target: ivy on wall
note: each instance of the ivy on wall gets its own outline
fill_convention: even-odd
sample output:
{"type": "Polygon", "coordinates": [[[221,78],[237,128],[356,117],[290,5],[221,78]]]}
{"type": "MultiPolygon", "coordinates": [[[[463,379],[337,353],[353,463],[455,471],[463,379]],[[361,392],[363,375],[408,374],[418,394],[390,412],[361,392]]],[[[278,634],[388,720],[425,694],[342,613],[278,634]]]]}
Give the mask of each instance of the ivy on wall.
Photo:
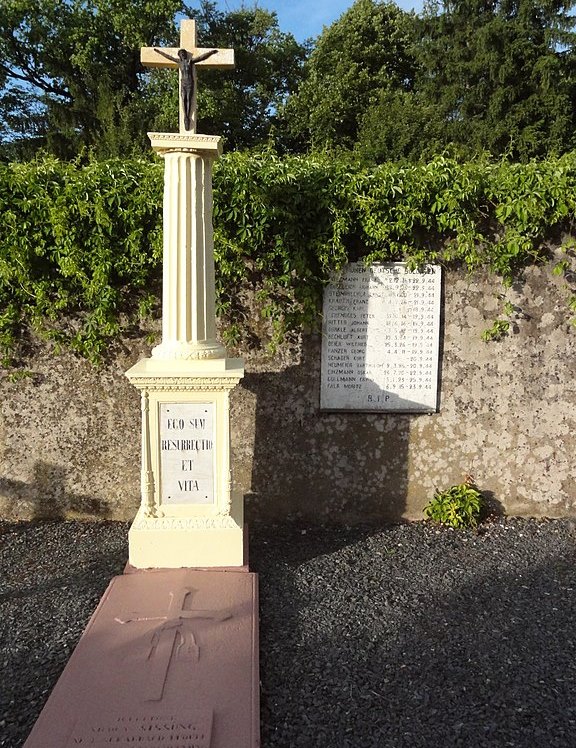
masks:
{"type": "MultiPolygon", "coordinates": [[[[462,163],[440,156],[428,164],[406,165],[387,163],[366,171],[335,160],[312,157],[279,158],[271,155],[230,154],[220,163],[215,182],[215,215],[220,307],[232,339],[242,338],[245,327],[240,321],[249,318],[249,311],[242,308],[242,289],[247,285],[258,288],[263,312],[273,320],[279,340],[288,332],[316,325],[322,288],[344,263],[362,258],[369,262],[405,260],[415,267],[429,261],[449,267],[464,267],[471,272],[484,268],[500,277],[504,287],[525,267],[549,261],[549,241],[557,241],[563,231],[569,238],[576,213],[576,152],[561,158],[522,164],[484,160],[462,163]]],[[[576,313],[576,265],[572,239],[565,238],[562,256],[552,270],[565,276],[568,306],[576,313]]],[[[496,323],[485,339],[500,337],[508,328],[496,323]]]]}
{"type": "Polygon", "coordinates": [[[27,327],[31,327],[59,345],[65,345],[95,361],[101,357],[109,341],[140,315],[149,311],[154,303],[158,268],[161,256],[161,227],[157,214],[162,191],[162,166],[144,161],[112,161],[81,166],[48,158],[30,163],[17,163],[0,166],[0,351],[7,365],[27,327]]]}
{"type": "MultiPolygon", "coordinates": [[[[317,324],[321,290],[333,273],[349,260],[436,262],[448,267],[463,266],[471,272],[484,267],[509,283],[524,267],[549,261],[548,242],[571,232],[576,213],[576,154],[525,164],[495,163],[488,160],[462,163],[443,157],[418,165],[384,164],[368,171],[337,160],[307,157],[280,158],[272,154],[232,153],[217,162],[214,177],[214,212],[218,310],[226,325],[228,343],[245,342],[252,318],[245,290],[255,290],[262,314],[271,320],[277,339],[317,324]]],[[[113,339],[159,305],[162,219],[162,162],[145,160],[114,160],[83,165],[46,158],[27,163],[0,165],[0,353],[7,366],[29,327],[97,362],[113,339]]],[[[552,270],[566,278],[569,304],[576,313],[573,245],[565,240],[564,253],[552,270]]]]}

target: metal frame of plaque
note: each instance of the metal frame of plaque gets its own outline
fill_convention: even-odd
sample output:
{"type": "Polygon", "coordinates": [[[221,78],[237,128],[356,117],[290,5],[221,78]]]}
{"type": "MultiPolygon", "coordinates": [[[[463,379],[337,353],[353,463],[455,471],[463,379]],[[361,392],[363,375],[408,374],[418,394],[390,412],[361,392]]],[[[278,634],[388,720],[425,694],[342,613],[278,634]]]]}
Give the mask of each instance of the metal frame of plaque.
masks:
{"type": "Polygon", "coordinates": [[[436,412],[438,408],[438,375],[441,299],[441,267],[429,264],[417,271],[411,271],[405,263],[387,263],[368,265],[359,262],[347,265],[336,280],[326,288],[324,293],[320,409],[334,411],[436,412]]]}

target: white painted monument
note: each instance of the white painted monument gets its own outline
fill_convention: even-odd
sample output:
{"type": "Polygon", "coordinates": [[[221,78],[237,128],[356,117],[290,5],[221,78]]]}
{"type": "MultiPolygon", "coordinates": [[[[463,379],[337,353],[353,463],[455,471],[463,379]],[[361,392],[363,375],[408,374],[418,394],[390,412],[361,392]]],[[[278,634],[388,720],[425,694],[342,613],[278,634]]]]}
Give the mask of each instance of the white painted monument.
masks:
{"type": "Polygon", "coordinates": [[[196,67],[234,68],[234,50],[197,48],[195,21],[181,21],[180,49],[142,48],[141,61],[146,66],[180,69],[180,124],[178,133],[149,133],[153,150],[164,158],[163,266],[162,342],[153,349],[151,357],[141,360],[125,374],[142,393],[142,503],[129,534],[129,563],[136,568],[162,568],[240,566],[244,564],[243,496],[232,492],[229,427],[229,394],[243,376],[243,361],[229,358],[216,337],[212,212],[212,163],[221,153],[221,138],[196,134],[196,67]]]}
{"type": "Polygon", "coordinates": [[[211,176],[212,163],[220,151],[220,138],[195,135],[195,65],[210,63],[229,68],[233,63],[233,50],[197,50],[194,21],[182,21],[180,50],[141,50],[144,64],[169,64],[180,69],[181,85],[180,133],[172,134],[150,133],[152,146],[165,159],[163,302],[162,340],[149,357],[140,361],[125,374],[142,394],[142,502],[129,534],[129,569],[111,582],[26,743],[26,748],[65,748],[73,746],[187,746],[191,748],[255,748],[260,747],[257,576],[249,572],[245,561],[242,495],[232,493],[229,438],[229,393],[243,375],[242,361],[227,358],[225,350],[216,339],[211,176]],[[152,574],[135,570],[154,568],[152,574]]]}
{"type": "Polygon", "coordinates": [[[427,265],[420,271],[412,271],[403,263],[366,264],[359,262],[347,265],[337,279],[326,288],[324,295],[321,382],[321,409],[349,411],[432,412],[437,411],[441,283],[441,270],[439,266],[427,265]]]}

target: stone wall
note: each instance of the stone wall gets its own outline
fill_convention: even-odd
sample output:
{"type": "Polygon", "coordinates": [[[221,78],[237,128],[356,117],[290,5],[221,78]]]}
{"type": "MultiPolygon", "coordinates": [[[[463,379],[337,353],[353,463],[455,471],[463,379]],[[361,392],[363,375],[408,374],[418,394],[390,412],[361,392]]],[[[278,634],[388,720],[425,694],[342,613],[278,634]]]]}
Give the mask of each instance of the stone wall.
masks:
{"type": "MultiPolygon", "coordinates": [[[[510,335],[500,342],[483,343],[480,335],[498,313],[496,280],[488,277],[470,279],[455,272],[445,274],[441,358],[440,413],[429,415],[320,413],[320,339],[312,335],[272,356],[263,351],[234,351],[245,358],[246,376],[231,398],[235,484],[245,492],[247,518],[346,523],[395,521],[405,518],[417,519],[436,488],[446,488],[472,474],[478,486],[509,514],[549,516],[576,515],[576,329],[569,324],[563,284],[543,268],[530,268],[524,280],[507,295],[522,311],[510,335]]],[[[32,376],[14,380],[4,372],[0,381],[0,517],[13,520],[46,517],[133,518],[139,501],[140,431],[140,397],[124,377],[124,371],[150,351],[143,338],[121,343],[111,361],[99,369],[67,353],[56,355],[46,346],[36,345],[27,364],[32,376]]]]}

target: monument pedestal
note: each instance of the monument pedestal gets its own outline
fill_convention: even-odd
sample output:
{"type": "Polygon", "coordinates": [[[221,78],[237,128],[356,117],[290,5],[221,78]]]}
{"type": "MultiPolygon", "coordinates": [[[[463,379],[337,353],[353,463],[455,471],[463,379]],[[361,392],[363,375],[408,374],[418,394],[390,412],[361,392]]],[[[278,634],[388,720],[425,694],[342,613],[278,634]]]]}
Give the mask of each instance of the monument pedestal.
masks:
{"type": "Polygon", "coordinates": [[[180,133],[149,133],[153,150],[164,158],[163,259],[163,297],[162,342],[152,350],[152,357],[139,362],[125,374],[142,393],[142,503],[129,534],[129,564],[134,568],[241,567],[245,563],[242,495],[232,493],[229,426],[229,394],[244,375],[242,360],[227,358],[225,349],[216,338],[215,294],[212,217],[212,164],[221,152],[221,138],[188,132],[180,133]]]}
{"type": "Polygon", "coordinates": [[[142,503],[129,533],[129,564],[135,568],[240,567],[245,564],[243,509],[243,496],[232,491],[230,466],[229,393],[238,384],[244,373],[241,359],[168,360],[149,358],[140,361],[125,374],[142,393],[142,503]]]}
{"type": "Polygon", "coordinates": [[[243,498],[240,493],[234,497],[240,508],[238,521],[232,518],[218,518],[199,521],[172,517],[154,518],[147,517],[143,509],[139,510],[129,531],[129,564],[137,569],[162,568],[160,569],[181,568],[239,567],[246,565],[243,522],[241,503],[243,498]]]}

